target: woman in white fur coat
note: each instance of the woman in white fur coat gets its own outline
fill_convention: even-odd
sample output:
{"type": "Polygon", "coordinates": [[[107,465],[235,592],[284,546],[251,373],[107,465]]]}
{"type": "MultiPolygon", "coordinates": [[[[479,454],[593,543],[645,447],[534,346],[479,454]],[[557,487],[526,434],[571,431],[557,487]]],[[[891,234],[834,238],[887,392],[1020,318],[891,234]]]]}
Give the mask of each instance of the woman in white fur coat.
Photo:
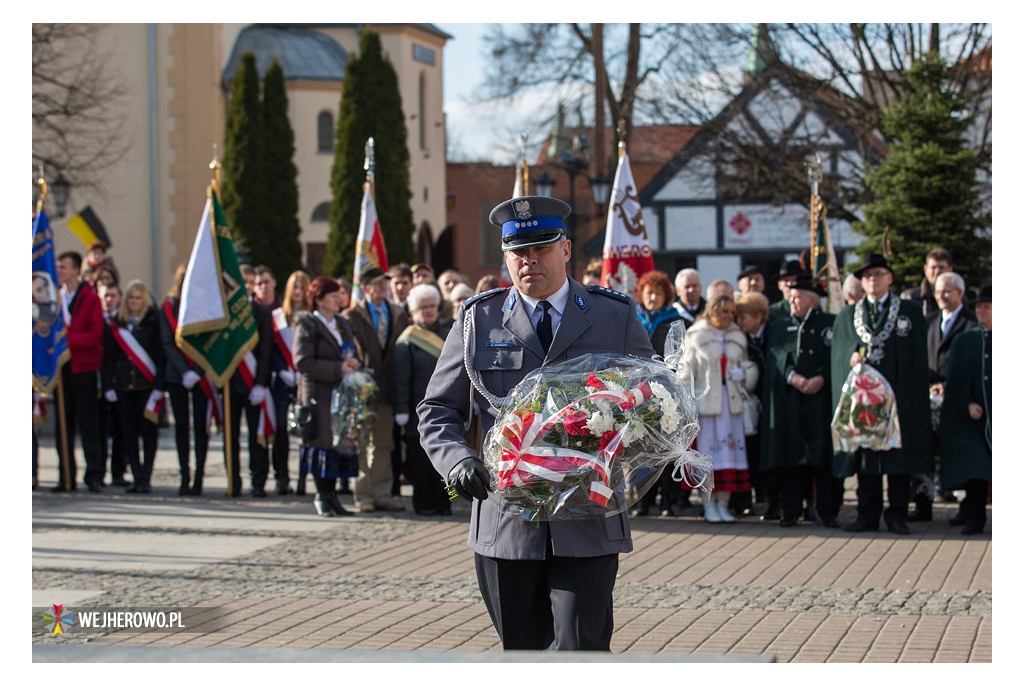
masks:
{"type": "Polygon", "coordinates": [[[697,396],[706,388],[707,392],[697,401],[700,430],[696,439],[696,450],[713,458],[714,470],[714,490],[711,496],[703,495],[705,520],[711,523],[731,522],[735,520],[727,507],[731,492],[750,492],[749,468],[745,445],[740,384],[749,392],[753,390],[758,378],[757,365],[748,358],[746,337],[736,323],[736,305],[730,295],[716,295],[707,305],[699,320],[687,330],[684,356],[697,396]]]}

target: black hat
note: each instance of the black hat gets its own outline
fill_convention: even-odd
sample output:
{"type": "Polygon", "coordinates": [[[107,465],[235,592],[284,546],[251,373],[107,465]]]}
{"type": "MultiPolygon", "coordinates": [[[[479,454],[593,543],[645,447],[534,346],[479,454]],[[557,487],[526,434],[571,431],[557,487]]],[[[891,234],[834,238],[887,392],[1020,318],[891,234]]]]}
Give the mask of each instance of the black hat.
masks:
{"type": "Polygon", "coordinates": [[[987,284],[982,286],[979,292],[979,294],[976,300],[976,303],[992,303],[992,284],[987,284]]]}
{"type": "Polygon", "coordinates": [[[790,260],[785,262],[780,272],[775,276],[775,280],[780,280],[789,277],[795,277],[804,273],[806,273],[798,260],[790,260]]]}
{"type": "Polygon", "coordinates": [[[824,297],[826,293],[819,283],[807,272],[801,272],[788,283],[790,289],[808,290],[824,297]]]}
{"type": "Polygon", "coordinates": [[[892,270],[887,260],[883,255],[875,253],[870,253],[865,262],[854,271],[853,274],[856,278],[861,279],[864,272],[870,269],[879,267],[884,268],[892,274],[892,270]]]}
{"type": "Polygon", "coordinates": [[[391,278],[389,274],[379,267],[371,266],[362,271],[359,276],[359,282],[365,284],[382,277],[389,279],[391,278]]]}
{"type": "Polygon", "coordinates": [[[502,250],[504,251],[557,242],[565,235],[565,219],[571,212],[570,206],[563,201],[553,198],[537,196],[524,196],[505,201],[498,205],[490,212],[489,222],[502,230],[502,250]]]}
{"type": "Polygon", "coordinates": [[[737,277],[737,281],[743,278],[751,276],[755,274],[760,274],[764,276],[763,270],[759,267],[755,265],[750,265],[745,268],[739,273],[737,277]]]}

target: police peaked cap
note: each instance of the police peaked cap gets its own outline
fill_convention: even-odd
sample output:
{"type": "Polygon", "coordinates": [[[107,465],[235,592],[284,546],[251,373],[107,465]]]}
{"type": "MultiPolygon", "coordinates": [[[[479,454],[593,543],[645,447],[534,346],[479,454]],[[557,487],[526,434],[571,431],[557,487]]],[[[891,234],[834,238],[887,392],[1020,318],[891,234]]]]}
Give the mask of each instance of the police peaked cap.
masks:
{"type": "Polygon", "coordinates": [[[571,212],[570,206],[562,200],[538,196],[524,196],[505,201],[493,208],[489,216],[490,223],[502,230],[502,251],[513,250],[557,242],[565,236],[565,220],[571,212]]]}

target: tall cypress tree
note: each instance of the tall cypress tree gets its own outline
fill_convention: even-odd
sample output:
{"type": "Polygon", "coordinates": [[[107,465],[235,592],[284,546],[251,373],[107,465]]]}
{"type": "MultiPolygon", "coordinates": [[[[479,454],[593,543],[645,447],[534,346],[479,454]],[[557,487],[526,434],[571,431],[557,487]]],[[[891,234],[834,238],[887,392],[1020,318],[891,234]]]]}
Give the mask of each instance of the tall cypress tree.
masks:
{"type": "Polygon", "coordinates": [[[258,242],[251,247],[253,261],[270,267],[277,278],[279,287],[284,287],[287,276],[293,271],[302,268],[301,228],[298,219],[298,202],[297,169],[294,163],[294,133],[288,118],[288,104],[283,70],[274,58],[266,69],[263,88],[262,115],[265,134],[263,164],[266,170],[266,208],[260,224],[258,242]]]}
{"type": "Polygon", "coordinates": [[[888,108],[884,115],[883,128],[887,136],[895,142],[886,158],[866,175],[867,186],[874,199],[865,207],[865,222],[854,227],[867,237],[856,250],[862,257],[871,252],[882,252],[883,233],[888,226],[893,255],[889,261],[894,273],[894,290],[918,285],[926,252],[935,247],[944,247],[952,253],[955,269],[970,285],[979,286],[991,279],[991,216],[982,210],[980,189],[976,178],[977,156],[966,144],[964,135],[971,123],[962,97],[949,86],[951,74],[940,58],[933,52],[913,65],[906,75],[907,93],[901,101],[888,108]]]}
{"type": "Polygon", "coordinates": [[[253,52],[246,52],[242,57],[231,84],[231,94],[226,117],[222,166],[222,206],[235,240],[239,245],[240,259],[256,260],[255,252],[261,249],[260,228],[265,209],[266,191],[263,144],[264,139],[259,77],[253,52]]]}
{"type": "Polygon", "coordinates": [[[375,140],[375,201],[389,263],[412,262],[414,257],[412,241],[413,230],[407,133],[395,69],[383,52],[378,33],[367,30],[362,34],[358,55],[350,58],[346,65],[336,133],[335,156],[331,175],[332,201],[329,213],[330,228],[324,266],[325,274],[352,276],[365,172],[363,168],[365,143],[370,136],[375,140]]]}

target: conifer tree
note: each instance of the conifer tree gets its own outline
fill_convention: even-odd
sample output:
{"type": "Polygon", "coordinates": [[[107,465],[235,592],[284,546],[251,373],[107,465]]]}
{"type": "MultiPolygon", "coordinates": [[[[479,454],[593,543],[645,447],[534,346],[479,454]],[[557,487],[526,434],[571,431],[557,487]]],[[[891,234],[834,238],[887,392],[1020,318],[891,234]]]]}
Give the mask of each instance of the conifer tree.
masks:
{"type": "Polygon", "coordinates": [[[975,152],[967,146],[964,135],[972,121],[965,113],[965,100],[950,85],[949,70],[934,52],[914,64],[905,76],[908,88],[904,97],[885,111],[883,127],[886,136],[895,142],[884,160],[868,172],[866,182],[873,199],[864,209],[865,221],[854,228],[867,237],[856,250],[863,257],[872,252],[883,253],[883,235],[888,226],[892,253],[889,261],[894,273],[894,290],[919,285],[925,254],[934,247],[944,247],[952,253],[955,270],[964,277],[969,286],[978,287],[991,279],[991,216],[982,210],[980,191],[976,176],[977,161],[975,152]]]}
{"type": "Polygon", "coordinates": [[[352,56],[346,64],[336,134],[335,156],[331,176],[332,200],[328,218],[330,226],[324,268],[326,274],[352,277],[365,173],[363,166],[365,143],[372,136],[375,142],[375,201],[389,263],[414,261],[412,240],[413,230],[407,133],[395,69],[382,50],[379,34],[366,30],[361,37],[358,55],[352,56]]]}
{"type": "Polygon", "coordinates": [[[264,139],[259,77],[253,52],[246,52],[241,59],[231,84],[231,93],[226,117],[221,179],[221,195],[222,205],[240,255],[240,260],[252,261],[256,258],[252,251],[260,249],[259,229],[265,209],[266,189],[263,143],[264,139]]]}
{"type": "Polygon", "coordinates": [[[283,288],[288,274],[302,267],[301,228],[298,219],[298,202],[297,169],[293,159],[295,151],[294,133],[288,118],[288,104],[283,70],[274,58],[270,63],[264,76],[262,108],[264,152],[262,161],[265,167],[266,189],[266,206],[251,247],[253,263],[267,265],[274,272],[279,288],[283,288]]]}

